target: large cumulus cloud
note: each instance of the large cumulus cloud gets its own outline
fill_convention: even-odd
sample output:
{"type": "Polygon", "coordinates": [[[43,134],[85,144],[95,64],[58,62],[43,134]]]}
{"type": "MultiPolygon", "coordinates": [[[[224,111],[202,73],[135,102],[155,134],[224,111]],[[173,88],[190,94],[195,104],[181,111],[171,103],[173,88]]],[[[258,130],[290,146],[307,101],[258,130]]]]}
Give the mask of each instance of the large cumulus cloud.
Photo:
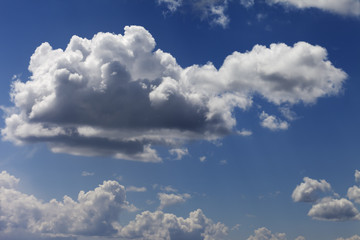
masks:
{"type": "Polygon", "coordinates": [[[11,96],[14,106],[6,108],[5,126],[1,131],[3,139],[19,144],[39,142],[47,142],[53,152],[60,152],[78,155],[107,155],[123,159],[154,162],[162,161],[153,147],[157,145],[178,146],[189,140],[199,139],[214,140],[236,131],[236,120],[233,114],[234,108],[247,109],[253,105],[253,96],[257,95],[279,107],[302,103],[314,103],[320,97],[335,95],[341,91],[343,83],[347,76],[341,69],[335,68],[327,58],[327,52],[324,48],[300,41],[292,47],[282,43],[272,44],[268,47],[257,45],[250,51],[243,53],[235,52],[227,57],[222,66],[217,70],[211,62],[203,66],[195,65],[184,68],[178,65],[175,58],[171,54],[155,49],[155,40],[149,32],[140,26],[125,27],[125,34],[99,33],[90,39],[73,36],[65,50],[52,48],[48,42],[38,47],[31,57],[29,68],[31,76],[27,81],[15,80],[12,85],[11,96]]]}
{"type": "Polygon", "coordinates": [[[15,188],[20,180],[4,171],[0,173],[0,239],[15,240],[35,239],[48,240],[75,240],[81,237],[99,237],[103,240],[107,238],[148,240],[152,239],[163,240],[189,239],[194,240],[221,240],[227,233],[228,229],[223,223],[215,223],[204,215],[201,209],[190,212],[188,219],[160,211],[151,212],[147,211],[138,214],[134,220],[124,226],[119,225],[119,218],[122,211],[128,209],[130,205],[126,200],[125,188],[116,181],[105,181],[95,189],[87,192],[80,191],[76,201],[66,195],[61,202],[54,199],[48,202],[44,202],[32,195],[25,194],[15,188]]]}

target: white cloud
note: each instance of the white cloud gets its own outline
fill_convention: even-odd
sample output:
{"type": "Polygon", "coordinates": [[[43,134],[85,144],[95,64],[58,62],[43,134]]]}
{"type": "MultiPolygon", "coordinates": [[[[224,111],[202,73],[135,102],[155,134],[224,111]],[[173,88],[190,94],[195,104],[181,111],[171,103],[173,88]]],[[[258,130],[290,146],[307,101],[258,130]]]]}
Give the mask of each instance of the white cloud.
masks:
{"type": "Polygon", "coordinates": [[[252,135],[252,131],[244,129],[243,129],[240,131],[235,132],[239,135],[244,136],[251,136],[252,135]]]}
{"type": "Polygon", "coordinates": [[[222,160],[220,160],[219,163],[221,165],[227,165],[228,163],[228,161],[224,159],[222,160]]]}
{"type": "MultiPolygon", "coordinates": [[[[208,21],[212,24],[218,25],[224,28],[228,26],[229,21],[229,17],[225,13],[228,6],[228,0],[157,0],[159,4],[165,5],[170,12],[174,12],[182,7],[190,7],[191,10],[195,12],[197,16],[200,16],[200,19],[208,21]]],[[[247,7],[252,6],[254,0],[241,0],[241,4],[247,7]]]]}
{"type": "Polygon", "coordinates": [[[177,148],[175,149],[170,149],[169,152],[171,155],[175,155],[177,157],[174,159],[178,160],[180,160],[184,157],[182,156],[185,156],[189,154],[188,149],[184,148],[177,148]]]}
{"type": "Polygon", "coordinates": [[[284,233],[274,233],[274,234],[268,229],[264,227],[263,227],[254,231],[254,235],[253,235],[246,239],[249,240],[286,240],[286,234],[284,233]]]}
{"type": "Polygon", "coordinates": [[[359,204],[360,204],[360,188],[357,186],[353,186],[348,189],[347,195],[349,199],[359,204]]]}
{"type": "Polygon", "coordinates": [[[301,236],[299,236],[294,240],[305,240],[305,237],[301,236]]]}
{"type": "Polygon", "coordinates": [[[2,171],[0,174],[0,187],[8,188],[12,188],[16,187],[20,180],[20,179],[17,178],[11,175],[6,171],[2,171]]]}
{"type": "Polygon", "coordinates": [[[172,12],[176,11],[182,4],[182,0],[157,0],[158,4],[165,4],[168,9],[172,12]]]}
{"type": "Polygon", "coordinates": [[[104,181],[103,184],[91,191],[86,192],[80,191],[76,201],[65,195],[62,202],[54,199],[49,202],[45,203],[33,196],[22,193],[13,188],[0,187],[0,207],[2,210],[0,213],[0,219],[1,231],[10,234],[19,231],[25,231],[33,234],[52,235],[69,235],[93,235],[97,236],[104,235],[112,235],[118,232],[116,225],[117,220],[121,211],[129,205],[125,199],[125,191],[124,187],[114,181],[104,181]]]}
{"type": "Polygon", "coordinates": [[[338,238],[335,240],[360,240],[360,236],[359,235],[355,235],[349,238],[338,238]]]}
{"type": "Polygon", "coordinates": [[[46,142],[53,152],[77,155],[94,156],[102,155],[129,160],[148,162],[162,162],[153,146],[178,146],[190,140],[202,139],[214,141],[236,131],[236,120],[233,112],[235,108],[246,109],[252,106],[254,94],[280,107],[301,103],[315,103],[318,98],[338,94],[347,76],[341,69],[335,68],[327,58],[327,53],[324,48],[303,42],[290,46],[281,43],[272,44],[268,47],[257,45],[250,51],[243,53],[235,52],[227,57],[219,70],[211,63],[202,66],[194,65],[184,68],[180,67],[173,56],[160,50],[154,51],[155,41],[149,32],[138,26],[125,27],[125,34],[98,33],[91,40],[73,36],[65,50],[52,48],[48,42],[38,47],[32,56],[29,67],[32,76],[25,82],[16,79],[12,84],[11,97],[14,106],[6,109],[5,127],[1,131],[3,139],[19,144],[46,142]]]}
{"type": "Polygon", "coordinates": [[[240,0],[240,4],[248,8],[248,7],[252,7],[254,4],[254,0],[240,0]]]}
{"type": "Polygon", "coordinates": [[[313,8],[317,8],[326,11],[332,12],[337,14],[355,16],[360,16],[360,2],[357,0],[328,0],[324,1],[304,0],[268,0],[266,1],[270,4],[282,4],[282,5],[295,7],[300,9],[313,8]]]}
{"type": "Polygon", "coordinates": [[[313,205],[308,214],[310,216],[314,218],[319,220],[338,221],[356,220],[360,220],[360,216],[358,210],[354,207],[353,203],[348,200],[344,198],[338,199],[334,199],[330,197],[326,197],[319,202],[313,205]]]}
{"type": "Polygon", "coordinates": [[[83,171],[81,174],[81,176],[94,176],[95,173],[86,171],[83,171]]]}
{"type": "Polygon", "coordinates": [[[206,160],[206,156],[202,156],[199,158],[200,162],[205,162],[206,160]]]}
{"type": "Polygon", "coordinates": [[[360,182],[360,171],[359,170],[355,170],[355,180],[356,182],[360,182]]]}
{"type": "Polygon", "coordinates": [[[289,123],[285,121],[283,121],[279,119],[275,116],[271,115],[268,114],[263,111],[260,116],[261,124],[262,127],[267,128],[274,131],[277,130],[284,130],[288,129],[289,125],[289,123]]]}
{"type": "Polygon", "coordinates": [[[177,239],[186,240],[221,240],[227,235],[228,229],[223,223],[215,223],[210,219],[207,218],[200,209],[199,209],[190,213],[188,218],[178,217],[172,214],[164,213],[160,211],[151,212],[146,211],[136,216],[135,220],[130,222],[128,225],[121,229],[120,236],[125,239],[150,240],[173,240],[177,239]]]}
{"type": "Polygon", "coordinates": [[[292,194],[292,198],[294,202],[314,202],[318,200],[320,196],[318,195],[321,193],[330,192],[332,191],[331,186],[329,183],[324,180],[320,180],[320,181],[312,179],[308,177],[304,177],[303,182],[295,188],[292,194]]]}
{"type": "MultiPolygon", "coordinates": [[[[187,239],[192,240],[221,240],[227,233],[228,229],[223,223],[215,223],[204,215],[200,209],[190,213],[188,218],[179,217],[159,211],[153,212],[146,211],[136,216],[135,220],[124,226],[119,225],[119,215],[123,209],[130,210],[135,207],[125,201],[125,188],[115,181],[105,181],[95,189],[87,192],[80,191],[76,201],[65,195],[63,201],[58,201],[54,199],[49,202],[44,202],[31,195],[22,193],[13,187],[20,180],[3,171],[0,175],[3,184],[0,188],[0,238],[10,240],[63,240],[90,239],[96,237],[128,239],[149,240],[187,239]]],[[[188,194],[183,194],[184,198],[190,198],[188,194]]]]}
{"type": "Polygon", "coordinates": [[[164,209],[164,208],[169,206],[186,202],[187,200],[191,198],[191,195],[186,193],[184,194],[176,194],[170,193],[172,194],[162,193],[158,193],[158,197],[160,201],[160,204],[158,208],[160,210],[164,209]]]}
{"type": "Polygon", "coordinates": [[[130,186],[126,188],[126,192],[145,192],[147,191],[146,187],[140,187],[130,186]]]}

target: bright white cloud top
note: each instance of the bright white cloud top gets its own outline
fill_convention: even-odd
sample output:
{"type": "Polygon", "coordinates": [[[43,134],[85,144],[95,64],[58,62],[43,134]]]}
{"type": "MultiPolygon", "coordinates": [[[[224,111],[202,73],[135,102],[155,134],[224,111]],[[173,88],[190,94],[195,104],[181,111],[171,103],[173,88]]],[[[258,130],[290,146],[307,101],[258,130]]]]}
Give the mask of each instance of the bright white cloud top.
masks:
{"type": "MultiPolygon", "coordinates": [[[[190,140],[202,139],[216,140],[236,131],[236,121],[233,112],[236,107],[245,110],[252,106],[254,94],[259,96],[276,106],[315,103],[319,97],[338,95],[348,74],[333,66],[327,58],[327,49],[304,42],[298,42],[293,47],[282,43],[272,44],[268,47],[257,45],[250,51],[243,53],[235,52],[227,57],[222,66],[217,70],[211,62],[202,66],[194,65],[182,69],[171,54],[155,49],[155,40],[149,32],[140,26],[125,27],[125,34],[99,33],[90,39],[73,36],[65,50],[52,48],[49,43],[42,43],[31,57],[29,69],[32,75],[26,82],[15,80],[12,85],[11,96],[14,107],[7,108],[6,126],[1,130],[3,139],[19,144],[39,142],[47,142],[52,151],[86,156],[105,155],[123,159],[150,162],[162,162],[153,145],[178,146],[190,140]]],[[[269,115],[262,118],[263,126],[275,129],[287,129],[286,124],[269,115]]]]}
{"type": "Polygon", "coordinates": [[[204,215],[201,209],[190,212],[188,219],[159,211],[152,212],[146,211],[139,214],[128,225],[122,226],[118,222],[120,214],[130,206],[126,199],[125,187],[114,181],[105,181],[95,189],[87,192],[80,191],[76,200],[64,195],[63,201],[52,200],[45,203],[34,196],[23,193],[16,189],[16,185],[20,180],[4,171],[0,175],[0,224],[1,228],[0,239],[75,239],[82,236],[93,236],[114,237],[122,239],[166,240],[170,239],[213,240],[222,239],[227,235],[228,229],[225,225],[219,222],[215,223],[204,215]]]}

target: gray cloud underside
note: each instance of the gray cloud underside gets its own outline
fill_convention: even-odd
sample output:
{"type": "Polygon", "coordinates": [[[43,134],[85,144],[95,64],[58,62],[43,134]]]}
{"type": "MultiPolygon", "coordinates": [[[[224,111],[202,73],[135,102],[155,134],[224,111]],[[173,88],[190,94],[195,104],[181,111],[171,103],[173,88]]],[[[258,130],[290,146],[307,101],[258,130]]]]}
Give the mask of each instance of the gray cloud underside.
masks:
{"type": "MultiPolygon", "coordinates": [[[[47,143],[52,151],[84,156],[105,155],[123,159],[150,162],[158,162],[163,161],[151,146],[162,145],[176,147],[188,141],[197,139],[216,140],[236,131],[236,120],[233,114],[235,107],[245,110],[253,106],[253,95],[260,95],[263,99],[280,107],[284,105],[288,108],[292,105],[300,103],[315,103],[318,98],[339,94],[347,75],[341,69],[335,68],[327,58],[327,53],[324,48],[303,42],[299,42],[292,46],[280,43],[272,44],[268,47],[257,45],[250,51],[243,53],[235,52],[227,57],[221,67],[217,70],[211,62],[203,66],[195,65],[184,68],[178,65],[175,58],[171,54],[155,49],[155,40],[148,31],[138,26],[125,27],[125,34],[98,33],[91,40],[73,36],[65,50],[52,48],[49,43],[42,43],[31,57],[29,68],[32,76],[25,82],[16,79],[12,84],[11,97],[14,106],[6,108],[5,126],[1,131],[3,139],[19,144],[42,142],[47,143]]],[[[287,129],[279,125],[278,128],[287,129]]]]}

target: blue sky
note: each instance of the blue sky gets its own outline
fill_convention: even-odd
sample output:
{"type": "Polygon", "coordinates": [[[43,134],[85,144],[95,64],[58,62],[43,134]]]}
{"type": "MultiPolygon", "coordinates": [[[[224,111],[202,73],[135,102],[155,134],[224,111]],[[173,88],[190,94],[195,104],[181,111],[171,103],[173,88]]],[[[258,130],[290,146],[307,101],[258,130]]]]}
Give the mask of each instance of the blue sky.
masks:
{"type": "Polygon", "coordinates": [[[360,216],[359,110],[360,4],[358,0],[329,0],[316,2],[308,0],[103,0],[3,0],[0,6],[0,104],[2,112],[0,154],[0,239],[127,239],[284,240],[330,240],[360,240],[359,224],[360,216]]]}

